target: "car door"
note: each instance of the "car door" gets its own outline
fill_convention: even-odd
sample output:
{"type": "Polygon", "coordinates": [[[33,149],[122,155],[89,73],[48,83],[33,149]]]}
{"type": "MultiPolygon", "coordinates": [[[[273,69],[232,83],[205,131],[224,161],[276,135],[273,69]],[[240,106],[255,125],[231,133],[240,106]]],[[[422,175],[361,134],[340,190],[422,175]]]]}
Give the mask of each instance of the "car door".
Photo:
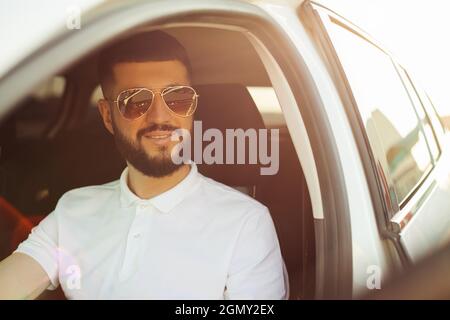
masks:
{"type": "Polygon", "coordinates": [[[266,56],[274,86],[289,120],[288,127],[293,136],[297,154],[302,164],[310,165],[306,169],[308,187],[313,196],[314,224],[316,239],[316,262],[317,297],[332,297],[349,296],[351,292],[351,254],[352,248],[346,189],[335,140],[324,112],[318,90],[297,48],[288,37],[288,33],[295,33],[295,28],[302,28],[295,13],[290,7],[279,6],[273,9],[270,2],[264,7],[241,1],[178,1],[176,6],[167,1],[141,1],[128,2],[106,2],[83,16],[82,28],[78,30],[66,30],[42,45],[40,49],[13,67],[0,81],[0,92],[2,99],[0,110],[0,117],[9,111],[38,84],[50,76],[58,73],[114,39],[143,27],[168,26],[175,24],[191,23],[195,25],[222,27],[245,32],[266,56]],[[289,22],[286,26],[286,12],[289,16],[289,22]],[[270,15],[277,13],[277,20],[270,15]]]}
{"type": "Polygon", "coordinates": [[[425,94],[418,95],[418,91],[411,82],[406,72],[388,52],[361,30],[333,12],[320,5],[311,4],[319,27],[320,45],[326,47],[325,58],[330,62],[330,70],[335,76],[335,81],[348,108],[348,113],[356,116],[353,120],[354,134],[358,136],[360,151],[366,164],[366,172],[371,189],[379,229],[384,238],[392,240],[397,254],[404,266],[417,261],[448,243],[450,238],[450,174],[448,141],[432,108],[426,105],[430,103],[425,94]]]}
{"type": "Polygon", "coordinates": [[[433,162],[434,167],[430,174],[415,191],[415,195],[406,203],[401,206],[400,210],[391,220],[398,228],[396,229],[399,234],[403,245],[411,260],[416,262],[430,255],[435,251],[447,246],[450,241],[450,186],[449,138],[438,118],[430,99],[416,81],[412,83],[412,79],[403,68],[399,67],[400,73],[417,111],[419,118],[423,125],[423,130],[429,145],[429,149],[433,162]]]}

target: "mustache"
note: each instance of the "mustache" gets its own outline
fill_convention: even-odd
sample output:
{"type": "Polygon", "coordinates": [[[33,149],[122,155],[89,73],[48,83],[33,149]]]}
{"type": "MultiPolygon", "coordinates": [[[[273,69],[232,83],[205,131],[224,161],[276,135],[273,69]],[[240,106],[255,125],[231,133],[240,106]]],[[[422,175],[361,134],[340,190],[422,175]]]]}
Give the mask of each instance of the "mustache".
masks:
{"type": "Polygon", "coordinates": [[[179,129],[179,128],[169,124],[153,124],[145,128],[139,130],[137,134],[138,139],[139,139],[144,135],[153,131],[173,131],[179,129]]]}

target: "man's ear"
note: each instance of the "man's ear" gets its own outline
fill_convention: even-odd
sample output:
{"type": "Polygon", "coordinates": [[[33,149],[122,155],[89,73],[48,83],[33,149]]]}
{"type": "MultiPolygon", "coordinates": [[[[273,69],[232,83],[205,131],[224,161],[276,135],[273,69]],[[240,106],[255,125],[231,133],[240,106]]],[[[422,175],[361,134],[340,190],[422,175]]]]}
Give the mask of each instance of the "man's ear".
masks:
{"type": "Polygon", "coordinates": [[[105,126],[108,131],[112,134],[114,134],[114,131],[112,121],[112,111],[109,104],[107,100],[104,99],[100,99],[97,104],[100,114],[103,120],[105,126]]]}

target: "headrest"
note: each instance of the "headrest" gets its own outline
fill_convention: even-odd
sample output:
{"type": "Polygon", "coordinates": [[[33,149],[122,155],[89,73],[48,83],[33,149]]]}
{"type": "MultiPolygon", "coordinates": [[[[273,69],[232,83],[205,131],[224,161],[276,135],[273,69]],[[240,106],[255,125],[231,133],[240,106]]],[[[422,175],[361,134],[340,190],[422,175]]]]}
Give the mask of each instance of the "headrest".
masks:
{"type": "MultiPolygon", "coordinates": [[[[195,149],[192,152],[192,159],[197,163],[199,171],[206,176],[231,186],[248,186],[255,185],[259,179],[261,166],[257,152],[259,149],[258,144],[253,150],[256,154],[257,164],[249,164],[249,153],[250,149],[248,137],[245,140],[245,164],[237,164],[237,140],[234,138],[234,159],[233,164],[226,164],[226,129],[255,129],[258,143],[258,129],[266,129],[262,117],[246,87],[239,84],[210,84],[194,86],[199,96],[197,110],[194,117],[196,121],[201,120],[202,133],[211,128],[219,129],[222,134],[223,140],[223,164],[201,164],[194,156],[195,149]]],[[[204,141],[201,138],[203,149],[212,142],[210,141],[204,141]]],[[[194,131],[193,138],[200,139],[196,136],[194,131]]]]}

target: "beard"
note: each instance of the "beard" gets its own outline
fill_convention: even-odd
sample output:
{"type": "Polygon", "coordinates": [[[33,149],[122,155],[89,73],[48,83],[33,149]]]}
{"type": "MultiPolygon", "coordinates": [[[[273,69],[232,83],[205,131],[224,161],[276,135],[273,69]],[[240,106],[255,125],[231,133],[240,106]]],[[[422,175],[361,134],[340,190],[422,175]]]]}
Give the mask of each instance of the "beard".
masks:
{"type": "Polygon", "coordinates": [[[172,161],[170,150],[169,148],[165,146],[159,147],[158,154],[159,155],[153,156],[148,155],[140,142],[144,134],[154,130],[176,130],[172,126],[166,125],[157,125],[155,124],[145,129],[140,130],[137,134],[137,144],[127,138],[117,127],[113,120],[114,136],[115,143],[122,157],[137,170],[148,177],[161,178],[170,175],[179,169],[180,169],[183,164],[177,164],[172,161]]]}

